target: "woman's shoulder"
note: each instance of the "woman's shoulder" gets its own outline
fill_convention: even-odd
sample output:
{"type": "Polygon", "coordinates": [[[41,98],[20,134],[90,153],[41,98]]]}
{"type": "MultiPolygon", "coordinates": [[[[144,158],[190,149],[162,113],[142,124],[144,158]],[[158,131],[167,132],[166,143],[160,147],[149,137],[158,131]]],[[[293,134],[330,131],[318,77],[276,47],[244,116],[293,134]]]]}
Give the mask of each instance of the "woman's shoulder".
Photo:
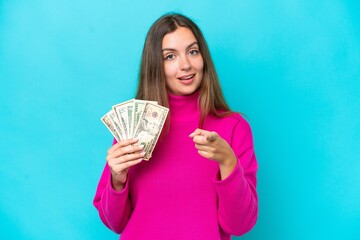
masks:
{"type": "Polygon", "coordinates": [[[246,117],[247,119],[246,115],[245,115],[242,113],[237,112],[233,112],[228,115],[224,117],[227,118],[228,118],[236,120],[236,121],[247,122],[246,117]]]}
{"type": "Polygon", "coordinates": [[[222,113],[225,115],[223,116],[218,118],[225,121],[229,121],[239,123],[248,124],[247,116],[245,114],[238,112],[231,112],[227,113],[222,113]]]}
{"type": "Polygon", "coordinates": [[[237,126],[241,128],[250,128],[250,125],[247,119],[246,115],[236,112],[231,112],[233,113],[226,114],[226,115],[221,117],[212,115],[210,116],[209,117],[210,122],[214,123],[219,124],[224,127],[235,127],[237,126]]]}
{"type": "Polygon", "coordinates": [[[241,113],[235,112],[229,115],[224,118],[227,118],[229,122],[230,121],[234,122],[234,123],[237,127],[249,129],[251,128],[247,116],[241,113]]]}
{"type": "Polygon", "coordinates": [[[228,142],[233,144],[233,141],[241,141],[244,139],[252,139],[252,130],[246,116],[240,113],[234,112],[222,117],[215,116],[213,115],[206,120],[204,125],[204,129],[217,132],[220,136],[228,141],[228,142]]]}

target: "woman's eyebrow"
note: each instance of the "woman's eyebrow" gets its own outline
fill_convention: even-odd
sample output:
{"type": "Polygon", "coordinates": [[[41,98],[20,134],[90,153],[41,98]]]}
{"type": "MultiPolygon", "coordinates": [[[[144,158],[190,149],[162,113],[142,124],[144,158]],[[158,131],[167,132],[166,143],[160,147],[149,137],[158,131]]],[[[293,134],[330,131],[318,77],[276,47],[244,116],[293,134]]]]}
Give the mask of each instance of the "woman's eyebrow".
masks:
{"type": "MultiPolygon", "coordinates": [[[[188,49],[194,46],[194,45],[198,45],[198,42],[194,41],[196,42],[191,43],[190,45],[185,48],[188,49]]],[[[162,49],[162,51],[176,51],[176,49],[170,48],[166,48],[162,49]]]]}
{"type": "Polygon", "coordinates": [[[188,49],[194,46],[195,45],[199,45],[198,42],[194,42],[188,46],[187,49],[188,49]]]}

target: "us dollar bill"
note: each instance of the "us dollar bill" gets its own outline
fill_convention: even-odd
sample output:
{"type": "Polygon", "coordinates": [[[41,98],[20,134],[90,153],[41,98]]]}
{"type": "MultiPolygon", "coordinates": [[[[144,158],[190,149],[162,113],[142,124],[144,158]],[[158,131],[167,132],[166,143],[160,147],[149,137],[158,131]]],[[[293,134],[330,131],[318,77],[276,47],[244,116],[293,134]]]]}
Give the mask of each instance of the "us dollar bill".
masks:
{"type": "Polygon", "coordinates": [[[133,99],[130,100],[113,106],[113,108],[118,118],[122,129],[125,136],[125,139],[129,139],[131,137],[130,132],[129,120],[128,111],[128,106],[132,105],[133,103],[133,99]]]}
{"type": "Polygon", "coordinates": [[[120,126],[120,123],[114,110],[112,110],[114,109],[110,110],[107,114],[110,120],[113,124],[117,133],[121,140],[122,140],[126,139],[122,129],[120,126]]]}
{"type": "Polygon", "coordinates": [[[147,102],[144,107],[144,109],[140,117],[138,126],[135,130],[133,137],[139,139],[139,144],[144,146],[145,155],[143,158],[145,161],[150,159],[165,122],[169,109],[162,106],[147,102]]]}
{"type": "Polygon", "coordinates": [[[128,136],[130,138],[132,138],[133,134],[133,112],[134,104],[134,100],[133,100],[130,105],[129,103],[127,106],[127,123],[129,131],[128,136]]]}
{"type": "Polygon", "coordinates": [[[144,110],[146,103],[152,103],[157,105],[158,104],[157,101],[153,101],[141,100],[135,99],[134,102],[133,111],[133,115],[132,119],[133,123],[132,122],[133,131],[133,135],[140,121],[140,118],[144,110]]]}
{"type": "Polygon", "coordinates": [[[109,112],[102,117],[101,116],[101,120],[108,129],[110,131],[117,141],[120,141],[121,139],[121,138],[118,133],[114,124],[111,120],[110,116],[109,118],[109,113],[113,111],[111,109],[109,112]]]}

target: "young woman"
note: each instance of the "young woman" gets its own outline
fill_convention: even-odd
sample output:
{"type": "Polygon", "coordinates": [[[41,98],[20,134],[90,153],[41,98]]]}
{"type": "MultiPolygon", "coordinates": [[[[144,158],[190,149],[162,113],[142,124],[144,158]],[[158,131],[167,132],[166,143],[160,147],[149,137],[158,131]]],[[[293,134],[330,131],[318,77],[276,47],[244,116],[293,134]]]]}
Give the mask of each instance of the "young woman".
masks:
{"type": "Polygon", "coordinates": [[[153,100],[170,109],[168,121],[149,161],[141,161],[144,154],[136,139],[114,142],[113,146],[108,150],[107,161],[96,192],[94,203],[104,224],[116,233],[120,233],[123,240],[146,239],[198,239],[230,239],[231,235],[241,235],[249,231],[256,223],[258,212],[258,199],[256,189],[257,162],[255,156],[251,130],[249,125],[240,114],[232,112],[224,100],[216,72],[205,40],[199,28],[187,17],[177,14],[167,14],[156,21],[148,32],[143,51],[137,95],[136,99],[153,100]]]}

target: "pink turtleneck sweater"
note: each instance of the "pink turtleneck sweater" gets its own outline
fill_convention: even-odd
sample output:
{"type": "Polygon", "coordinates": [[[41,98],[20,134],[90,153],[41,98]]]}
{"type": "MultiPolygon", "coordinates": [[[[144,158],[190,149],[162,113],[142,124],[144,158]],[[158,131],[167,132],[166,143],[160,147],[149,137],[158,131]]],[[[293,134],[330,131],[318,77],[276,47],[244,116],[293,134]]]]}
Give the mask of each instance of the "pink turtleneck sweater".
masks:
{"type": "Polygon", "coordinates": [[[258,166],[255,156],[252,134],[249,124],[238,113],[222,118],[211,116],[206,117],[203,129],[216,132],[230,144],[238,159],[238,164],[230,175],[225,180],[220,180],[218,163],[200,156],[194,146],[194,142],[188,136],[198,127],[199,113],[197,103],[198,93],[188,96],[179,96],[169,95],[171,123],[169,133],[159,140],[149,161],[144,161],[129,169],[127,182],[124,189],[120,192],[116,192],[111,185],[111,176],[108,165],[106,165],[99,182],[95,197],[93,202],[104,224],[116,233],[120,233],[120,240],[142,240],[147,239],[166,240],[170,239],[193,240],[221,240],[230,239],[230,235],[241,235],[249,231],[256,223],[258,212],[258,200],[256,190],[256,174],[258,166]]]}

